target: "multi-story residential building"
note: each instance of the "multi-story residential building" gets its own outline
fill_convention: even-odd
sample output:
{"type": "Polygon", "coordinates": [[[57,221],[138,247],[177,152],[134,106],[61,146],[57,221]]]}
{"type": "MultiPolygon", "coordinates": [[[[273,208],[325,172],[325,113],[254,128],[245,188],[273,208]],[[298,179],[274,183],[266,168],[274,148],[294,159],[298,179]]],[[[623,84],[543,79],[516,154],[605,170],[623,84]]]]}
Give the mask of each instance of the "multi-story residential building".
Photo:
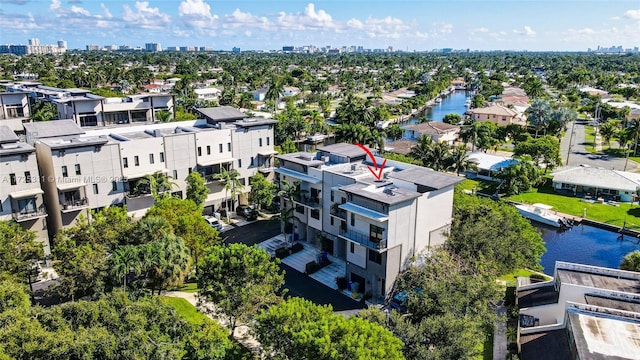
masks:
{"type": "Polygon", "coordinates": [[[59,119],[73,119],[80,127],[89,127],[106,126],[116,124],[143,123],[150,123],[158,121],[157,114],[161,111],[168,111],[175,117],[174,94],[152,94],[132,95],[121,98],[107,98],[93,94],[89,90],[72,88],[66,89],[45,86],[37,82],[16,82],[3,84],[10,93],[19,92],[28,93],[32,100],[48,101],[56,105],[59,119]]]}
{"type": "Polygon", "coordinates": [[[0,161],[2,181],[0,188],[0,220],[8,220],[12,219],[19,223],[23,229],[33,231],[37,234],[38,240],[42,242],[46,255],[50,253],[46,222],[47,212],[44,205],[43,194],[36,156],[36,151],[34,147],[21,141],[9,127],[0,125],[0,161]]]}
{"type": "Polygon", "coordinates": [[[24,92],[0,92],[0,124],[7,126],[14,132],[23,132],[23,122],[28,120],[30,116],[30,108],[29,104],[28,93],[24,92]]]}
{"type": "Polygon", "coordinates": [[[257,119],[242,119],[231,122],[214,123],[204,120],[131,126],[116,126],[95,130],[82,129],[73,120],[63,120],[25,124],[27,140],[37,148],[38,162],[42,176],[48,180],[43,185],[48,210],[50,214],[49,227],[51,236],[61,229],[74,223],[81,214],[88,216],[88,209],[97,209],[114,205],[126,205],[131,216],[141,217],[154,202],[149,186],[145,183],[147,176],[159,173],[166,175],[174,185],[170,190],[173,197],[185,198],[187,185],[186,179],[190,172],[197,171],[203,175],[210,193],[205,203],[207,210],[229,209],[230,198],[221,185],[213,176],[219,173],[221,168],[239,170],[240,182],[244,186],[235,202],[246,203],[249,190],[249,178],[260,171],[268,175],[272,173],[273,155],[273,120],[257,119]]]}
{"type": "MultiPolygon", "coordinates": [[[[295,208],[293,240],[307,241],[319,246],[333,256],[346,260],[346,277],[351,281],[360,285],[358,292],[369,293],[375,296],[384,296],[389,293],[398,274],[408,266],[411,258],[423,250],[444,243],[444,235],[452,220],[453,186],[463,179],[421,167],[388,160],[378,181],[367,168],[372,165],[365,151],[355,145],[340,143],[319,148],[315,153],[302,152],[275,156],[280,160],[280,166],[275,170],[280,184],[295,184],[300,191],[291,205],[284,197],[281,201],[282,206],[295,208]]],[[[382,164],[383,159],[376,158],[377,164],[382,164]]]]}
{"type": "Polygon", "coordinates": [[[489,121],[501,126],[505,126],[511,124],[516,124],[525,125],[526,121],[523,116],[515,110],[498,104],[494,104],[486,107],[471,109],[470,111],[472,119],[476,121],[489,121]]]}
{"type": "Polygon", "coordinates": [[[550,359],[638,359],[640,352],[640,273],[571,263],[557,261],[555,267],[554,278],[548,282],[534,283],[519,281],[517,289],[517,300],[520,310],[518,332],[518,342],[522,360],[550,359]]]}

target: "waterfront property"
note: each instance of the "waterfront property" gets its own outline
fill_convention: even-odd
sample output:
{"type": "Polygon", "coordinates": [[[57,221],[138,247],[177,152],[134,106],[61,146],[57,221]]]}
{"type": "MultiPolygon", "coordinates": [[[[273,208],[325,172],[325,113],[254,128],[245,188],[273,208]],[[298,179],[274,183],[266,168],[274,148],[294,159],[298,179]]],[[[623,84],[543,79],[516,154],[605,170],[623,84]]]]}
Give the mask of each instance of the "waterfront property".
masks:
{"type": "Polygon", "coordinates": [[[489,121],[501,126],[505,126],[511,124],[515,124],[526,125],[526,120],[522,114],[515,110],[505,106],[497,104],[491,104],[490,106],[472,109],[470,110],[471,118],[476,121],[489,121]]]}
{"type": "Polygon", "coordinates": [[[637,340],[640,336],[640,274],[635,272],[563,262],[558,261],[555,266],[554,277],[550,282],[532,283],[519,280],[517,291],[517,303],[520,309],[518,332],[518,343],[522,360],[542,359],[636,359],[640,351],[640,345],[637,340]]]}
{"type": "Polygon", "coordinates": [[[423,123],[405,126],[408,136],[407,137],[411,139],[418,139],[420,136],[425,135],[431,137],[434,142],[443,142],[452,145],[458,138],[460,127],[442,122],[436,122],[431,121],[423,123]]]}
{"type": "Polygon", "coordinates": [[[488,154],[481,152],[470,152],[467,159],[475,164],[475,168],[470,169],[465,172],[466,176],[471,179],[475,179],[475,178],[492,181],[496,180],[495,175],[501,170],[509,166],[518,162],[518,160],[510,157],[488,154]]]}
{"type": "Polygon", "coordinates": [[[640,174],[628,172],[583,166],[576,167],[564,167],[557,170],[552,173],[553,179],[553,187],[557,192],[566,193],[581,197],[586,197],[593,200],[602,202],[607,200],[625,202],[630,202],[635,201],[638,188],[640,188],[640,174]]]}
{"type": "Polygon", "coordinates": [[[43,191],[40,186],[40,176],[36,156],[36,151],[34,147],[21,141],[8,126],[0,125],[0,162],[2,166],[2,174],[0,190],[0,220],[15,220],[24,230],[31,230],[35,232],[39,241],[43,243],[44,250],[46,255],[50,254],[47,232],[47,213],[44,206],[43,191]]]}
{"type": "MultiPolygon", "coordinates": [[[[372,164],[363,150],[355,145],[340,143],[319,148],[315,153],[298,153],[279,155],[280,167],[276,169],[277,179],[282,186],[285,181],[296,186],[298,191],[290,205],[284,196],[281,201],[282,206],[294,209],[293,239],[310,242],[335,257],[346,260],[345,277],[357,285],[357,292],[382,299],[389,293],[398,274],[409,266],[412,258],[423,250],[443,243],[452,218],[453,186],[463,179],[417,166],[388,160],[379,181],[373,177],[368,168],[372,164]]],[[[382,164],[383,158],[375,158],[378,164],[382,164]]]]}

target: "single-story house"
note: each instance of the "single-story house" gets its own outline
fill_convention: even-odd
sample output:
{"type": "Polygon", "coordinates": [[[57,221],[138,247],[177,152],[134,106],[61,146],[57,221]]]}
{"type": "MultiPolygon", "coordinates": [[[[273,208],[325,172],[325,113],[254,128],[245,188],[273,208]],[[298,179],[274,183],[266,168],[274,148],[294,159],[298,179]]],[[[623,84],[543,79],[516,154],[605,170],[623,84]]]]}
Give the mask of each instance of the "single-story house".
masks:
{"type": "Polygon", "coordinates": [[[442,122],[431,121],[418,124],[409,125],[404,127],[407,131],[407,137],[411,139],[417,139],[423,135],[428,135],[436,142],[444,142],[452,145],[456,139],[457,140],[460,130],[458,126],[442,122]]]}
{"type": "Polygon", "coordinates": [[[515,123],[518,124],[526,124],[526,122],[516,110],[499,104],[493,104],[489,106],[481,108],[477,108],[469,110],[472,119],[476,121],[490,121],[500,126],[504,126],[515,123]]]}
{"type": "Polygon", "coordinates": [[[586,196],[624,202],[632,202],[640,186],[640,174],[628,172],[585,166],[580,166],[576,167],[564,167],[557,170],[551,174],[553,177],[553,188],[559,192],[568,192],[578,196],[586,196]]]}
{"type": "Polygon", "coordinates": [[[294,96],[300,93],[300,89],[296,87],[289,86],[285,86],[283,89],[283,91],[282,95],[285,96],[294,96]]]}
{"type": "Polygon", "coordinates": [[[269,90],[265,88],[261,88],[253,91],[248,92],[251,94],[252,94],[254,102],[255,101],[265,101],[265,98],[268,91],[269,90]]]}
{"type": "Polygon", "coordinates": [[[221,90],[220,90],[216,88],[210,87],[208,88],[194,89],[194,93],[196,94],[198,99],[214,99],[218,98],[221,94],[221,90]]]}
{"type": "Polygon", "coordinates": [[[476,178],[493,181],[496,180],[495,175],[500,170],[518,162],[518,160],[508,157],[488,154],[481,152],[472,152],[468,154],[468,159],[476,164],[476,169],[466,171],[466,176],[471,179],[476,178]]]}

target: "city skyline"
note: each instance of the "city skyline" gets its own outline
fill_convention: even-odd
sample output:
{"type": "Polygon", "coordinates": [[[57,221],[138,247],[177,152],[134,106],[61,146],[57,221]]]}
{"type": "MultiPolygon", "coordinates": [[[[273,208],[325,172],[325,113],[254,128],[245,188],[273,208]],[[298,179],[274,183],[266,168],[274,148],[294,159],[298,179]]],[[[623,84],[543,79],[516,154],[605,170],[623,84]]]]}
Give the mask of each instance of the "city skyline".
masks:
{"type": "Polygon", "coordinates": [[[640,46],[640,7],[637,1],[516,1],[376,1],[282,1],[278,2],[185,0],[181,1],[119,1],[99,2],[75,0],[0,0],[0,44],[25,44],[29,38],[39,38],[42,44],[54,44],[59,40],[67,40],[69,49],[83,49],[89,44],[142,46],[146,43],[161,43],[163,48],[174,46],[206,46],[218,50],[230,50],[235,46],[247,50],[276,50],[288,45],[299,46],[309,45],[338,47],[355,45],[373,49],[392,47],[397,50],[420,51],[444,48],[480,50],[579,51],[599,46],[621,46],[626,49],[640,46]]]}

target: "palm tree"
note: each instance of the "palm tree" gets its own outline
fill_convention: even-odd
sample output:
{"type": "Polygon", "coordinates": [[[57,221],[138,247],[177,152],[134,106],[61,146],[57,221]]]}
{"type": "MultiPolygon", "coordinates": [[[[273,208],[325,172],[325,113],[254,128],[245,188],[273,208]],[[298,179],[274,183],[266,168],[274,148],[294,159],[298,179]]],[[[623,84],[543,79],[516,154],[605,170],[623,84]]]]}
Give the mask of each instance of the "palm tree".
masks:
{"type": "Polygon", "coordinates": [[[225,205],[228,204],[228,195],[231,191],[231,199],[232,203],[231,210],[227,208],[227,222],[230,218],[230,212],[235,206],[235,198],[243,188],[243,186],[240,182],[240,174],[236,169],[226,170],[225,168],[221,168],[221,172],[213,176],[213,179],[218,180],[222,185],[225,190],[225,205]]]}
{"type": "Polygon", "coordinates": [[[282,82],[274,79],[270,81],[269,88],[266,93],[265,96],[265,100],[271,101],[275,102],[275,107],[274,114],[277,110],[280,98],[284,92],[284,86],[282,82]]]}
{"type": "Polygon", "coordinates": [[[423,135],[418,138],[418,144],[412,148],[410,153],[413,158],[422,162],[424,166],[429,167],[432,160],[433,147],[435,146],[433,139],[427,135],[423,135]]]}
{"type": "Polygon", "coordinates": [[[609,145],[610,147],[610,140],[615,136],[617,128],[612,122],[606,122],[599,127],[599,132],[603,139],[605,144],[609,145]]]}
{"type": "Polygon", "coordinates": [[[172,114],[170,111],[164,110],[162,110],[157,112],[156,111],[155,116],[156,120],[161,122],[163,123],[170,122],[172,119],[172,114]]]}
{"type": "Polygon", "coordinates": [[[164,287],[168,285],[176,285],[181,282],[187,272],[190,260],[188,249],[181,238],[171,234],[164,234],[161,238],[144,246],[141,251],[141,259],[152,287],[152,295],[157,287],[159,296],[164,287]]]}
{"type": "Polygon", "coordinates": [[[467,150],[465,145],[461,145],[452,148],[449,159],[449,164],[448,168],[453,171],[458,175],[462,172],[476,168],[477,168],[477,163],[469,159],[467,150]]]}
{"type": "Polygon", "coordinates": [[[538,137],[538,133],[540,129],[546,129],[549,124],[549,116],[552,110],[551,105],[548,101],[544,100],[535,99],[532,104],[527,110],[528,121],[534,126],[536,130],[535,135],[536,139],[538,137]]]}
{"type": "Polygon", "coordinates": [[[300,181],[296,181],[291,183],[284,179],[281,183],[281,189],[277,194],[283,199],[281,211],[279,215],[279,219],[282,224],[283,233],[287,234],[287,229],[291,224],[291,229],[294,220],[300,220],[294,215],[295,206],[294,201],[300,201],[301,197],[308,191],[300,189],[300,181]]]}
{"type": "Polygon", "coordinates": [[[160,171],[156,171],[154,174],[148,175],[141,179],[136,186],[137,189],[140,186],[148,187],[151,191],[153,197],[156,201],[163,198],[170,196],[169,193],[173,187],[177,186],[172,177],[167,175],[160,171]]]}
{"type": "Polygon", "coordinates": [[[246,109],[253,110],[253,105],[252,100],[253,102],[253,97],[250,93],[246,92],[242,93],[238,102],[238,107],[246,109]]]}
{"type": "Polygon", "coordinates": [[[450,157],[450,151],[449,147],[446,143],[440,142],[435,142],[434,146],[433,146],[431,154],[431,158],[432,168],[437,171],[441,171],[446,169],[448,161],[450,157]]]}
{"type": "Polygon", "coordinates": [[[117,247],[111,256],[112,266],[112,273],[115,278],[119,280],[122,279],[123,284],[123,288],[126,292],[127,281],[127,277],[133,270],[138,276],[141,272],[140,261],[138,257],[138,250],[136,246],[128,245],[117,247]]]}

